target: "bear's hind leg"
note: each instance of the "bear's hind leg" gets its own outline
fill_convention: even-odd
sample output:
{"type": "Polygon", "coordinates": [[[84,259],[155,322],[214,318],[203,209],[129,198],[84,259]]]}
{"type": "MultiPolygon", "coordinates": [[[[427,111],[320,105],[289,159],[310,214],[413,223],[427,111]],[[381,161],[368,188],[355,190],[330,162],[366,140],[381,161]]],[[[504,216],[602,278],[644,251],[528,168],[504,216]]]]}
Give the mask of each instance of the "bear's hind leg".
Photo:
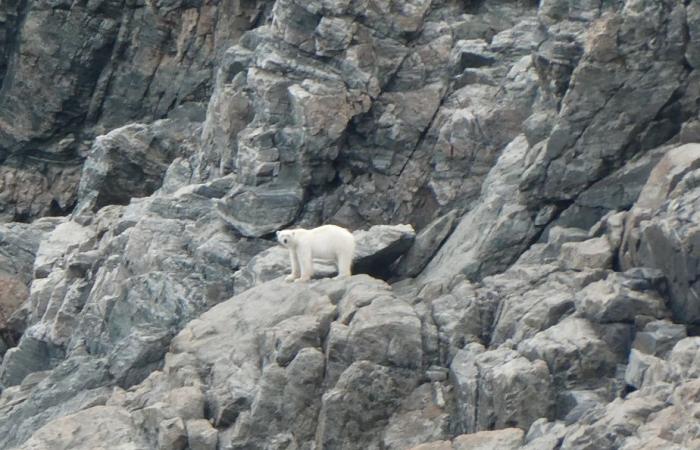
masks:
{"type": "Polygon", "coordinates": [[[337,266],[338,274],[335,278],[351,277],[352,255],[347,255],[339,254],[337,258],[337,266]]]}

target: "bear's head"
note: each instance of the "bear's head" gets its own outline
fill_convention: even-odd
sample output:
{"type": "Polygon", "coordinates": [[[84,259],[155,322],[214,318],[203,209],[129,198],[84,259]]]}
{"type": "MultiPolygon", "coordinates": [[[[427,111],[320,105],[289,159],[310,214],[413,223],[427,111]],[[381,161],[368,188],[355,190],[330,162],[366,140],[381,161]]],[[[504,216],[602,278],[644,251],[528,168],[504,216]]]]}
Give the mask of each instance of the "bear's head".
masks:
{"type": "Polygon", "coordinates": [[[278,241],[283,247],[288,248],[293,245],[294,237],[294,230],[283,230],[276,232],[276,236],[278,241]]]}

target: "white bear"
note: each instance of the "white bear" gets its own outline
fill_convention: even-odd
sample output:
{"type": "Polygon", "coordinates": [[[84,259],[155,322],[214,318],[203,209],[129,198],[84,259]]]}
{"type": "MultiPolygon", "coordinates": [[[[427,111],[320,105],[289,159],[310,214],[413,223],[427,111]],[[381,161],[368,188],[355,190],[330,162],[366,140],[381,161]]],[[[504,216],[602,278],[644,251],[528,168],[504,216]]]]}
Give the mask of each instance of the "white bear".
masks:
{"type": "Polygon", "coordinates": [[[351,268],[355,247],[355,238],[347,229],[334,225],[324,225],[310,230],[302,229],[283,230],[276,233],[277,239],[281,245],[289,250],[292,272],[285,280],[290,281],[309,281],[314,274],[313,259],[328,260],[335,260],[338,272],[337,278],[351,276],[351,268]]]}

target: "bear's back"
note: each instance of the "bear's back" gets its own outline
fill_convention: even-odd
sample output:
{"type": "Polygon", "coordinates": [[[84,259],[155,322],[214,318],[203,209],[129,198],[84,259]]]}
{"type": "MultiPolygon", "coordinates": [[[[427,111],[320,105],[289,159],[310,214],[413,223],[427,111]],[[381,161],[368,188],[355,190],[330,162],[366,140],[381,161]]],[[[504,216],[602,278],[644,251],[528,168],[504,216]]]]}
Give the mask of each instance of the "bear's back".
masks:
{"type": "Polygon", "coordinates": [[[334,225],[324,225],[319,227],[309,230],[304,235],[303,239],[306,240],[312,249],[313,257],[321,259],[331,259],[336,257],[339,252],[354,252],[354,236],[347,230],[341,227],[334,225]]]}

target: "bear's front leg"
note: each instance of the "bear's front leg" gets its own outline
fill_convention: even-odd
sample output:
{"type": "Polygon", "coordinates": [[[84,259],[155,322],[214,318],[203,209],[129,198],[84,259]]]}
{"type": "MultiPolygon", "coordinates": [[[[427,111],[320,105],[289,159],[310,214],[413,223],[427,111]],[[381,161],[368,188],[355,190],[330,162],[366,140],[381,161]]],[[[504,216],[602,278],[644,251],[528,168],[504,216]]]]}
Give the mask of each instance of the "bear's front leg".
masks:
{"type": "Polygon", "coordinates": [[[306,282],[310,280],[314,273],[312,256],[310,248],[303,248],[299,250],[298,257],[298,263],[299,261],[301,275],[300,278],[296,279],[295,282],[306,282]]]}
{"type": "Polygon", "coordinates": [[[300,274],[299,264],[298,261],[298,257],[295,251],[291,249],[289,249],[291,267],[292,273],[284,279],[287,281],[293,281],[299,278],[300,274]]]}

